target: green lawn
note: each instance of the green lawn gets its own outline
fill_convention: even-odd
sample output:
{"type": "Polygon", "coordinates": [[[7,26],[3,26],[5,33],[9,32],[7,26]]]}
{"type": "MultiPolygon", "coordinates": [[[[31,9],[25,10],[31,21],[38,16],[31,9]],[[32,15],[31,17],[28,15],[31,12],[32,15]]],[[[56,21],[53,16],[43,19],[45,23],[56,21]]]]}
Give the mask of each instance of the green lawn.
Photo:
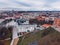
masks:
{"type": "MultiPolygon", "coordinates": [[[[22,42],[22,37],[20,37],[20,39],[18,43],[18,45],[27,45],[31,42],[35,40],[39,40],[45,36],[49,34],[53,34],[51,33],[55,32],[55,29],[54,29],[50,27],[49,28],[42,30],[40,30],[34,33],[31,32],[31,33],[26,34],[24,39],[23,40],[22,42]]],[[[23,35],[23,37],[24,37],[24,36],[23,35]]]]}
{"type": "Polygon", "coordinates": [[[60,32],[55,31],[55,32],[52,33],[42,38],[38,41],[39,43],[39,45],[60,45],[60,32]]]}

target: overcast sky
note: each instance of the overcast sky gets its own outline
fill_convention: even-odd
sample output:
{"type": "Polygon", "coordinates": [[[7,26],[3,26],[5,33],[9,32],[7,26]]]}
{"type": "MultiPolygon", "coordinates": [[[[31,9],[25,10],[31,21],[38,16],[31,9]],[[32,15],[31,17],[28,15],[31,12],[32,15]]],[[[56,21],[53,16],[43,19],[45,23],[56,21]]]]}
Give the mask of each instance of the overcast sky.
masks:
{"type": "Polygon", "coordinates": [[[7,8],[17,8],[21,10],[34,10],[32,11],[37,10],[37,11],[42,10],[60,10],[60,0],[0,0],[0,8],[3,8],[1,9],[5,8],[9,9],[7,8]]]}

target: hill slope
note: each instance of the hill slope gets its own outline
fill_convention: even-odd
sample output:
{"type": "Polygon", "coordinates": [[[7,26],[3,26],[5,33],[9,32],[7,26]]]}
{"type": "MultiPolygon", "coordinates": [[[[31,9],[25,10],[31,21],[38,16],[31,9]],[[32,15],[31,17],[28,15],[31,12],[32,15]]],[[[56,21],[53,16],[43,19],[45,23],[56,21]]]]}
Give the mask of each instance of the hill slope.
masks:
{"type": "Polygon", "coordinates": [[[60,33],[56,31],[56,30],[50,27],[46,29],[43,30],[40,30],[36,32],[35,31],[23,36],[22,38],[20,37],[20,39],[18,45],[29,45],[30,43],[34,41],[38,41],[38,45],[46,45],[42,43],[45,43],[46,40],[48,42],[48,40],[50,40],[50,37],[51,39],[55,38],[54,39],[56,39],[57,36],[60,39],[59,37],[60,33]],[[22,39],[24,37],[23,42],[22,39]],[[51,38],[52,36],[53,38],[51,38]],[[52,35],[50,36],[50,35],[52,35]],[[53,37],[54,36],[54,37],[53,37]],[[46,39],[45,39],[46,38],[46,39]],[[48,39],[48,40],[47,40],[48,39]]]}
{"type": "Polygon", "coordinates": [[[39,40],[39,45],[60,45],[60,33],[59,32],[55,32],[53,33],[48,35],[39,40]]]}

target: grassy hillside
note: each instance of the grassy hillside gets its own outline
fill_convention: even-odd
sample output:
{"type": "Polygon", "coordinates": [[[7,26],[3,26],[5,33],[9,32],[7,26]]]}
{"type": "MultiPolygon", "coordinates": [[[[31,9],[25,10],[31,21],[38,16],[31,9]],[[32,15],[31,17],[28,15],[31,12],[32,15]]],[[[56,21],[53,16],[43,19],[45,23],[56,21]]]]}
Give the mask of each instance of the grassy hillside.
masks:
{"type": "Polygon", "coordinates": [[[21,39],[23,38],[20,38],[18,45],[26,45],[31,42],[35,40],[37,40],[42,37],[40,36],[42,32],[43,31],[41,31],[34,33],[30,33],[26,35],[25,34],[25,38],[23,35],[24,39],[23,42],[21,39]],[[38,34],[37,35],[37,33],[38,33],[38,34]]]}
{"type": "Polygon", "coordinates": [[[46,36],[39,40],[39,45],[60,45],[60,33],[56,31],[56,32],[53,33],[46,36]]]}
{"type": "Polygon", "coordinates": [[[27,45],[32,42],[36,40],[36,41],[41,42],[39,40],[47,36],[56,32],[56,33],[58,32],[54,29],[50,27],[49,28],[42,30],[40,30],[36,32],[32,32],[28,34],[23,36],[24,37],[23,41],[21,37],[20,38],[18,45],[27,45]]]}

